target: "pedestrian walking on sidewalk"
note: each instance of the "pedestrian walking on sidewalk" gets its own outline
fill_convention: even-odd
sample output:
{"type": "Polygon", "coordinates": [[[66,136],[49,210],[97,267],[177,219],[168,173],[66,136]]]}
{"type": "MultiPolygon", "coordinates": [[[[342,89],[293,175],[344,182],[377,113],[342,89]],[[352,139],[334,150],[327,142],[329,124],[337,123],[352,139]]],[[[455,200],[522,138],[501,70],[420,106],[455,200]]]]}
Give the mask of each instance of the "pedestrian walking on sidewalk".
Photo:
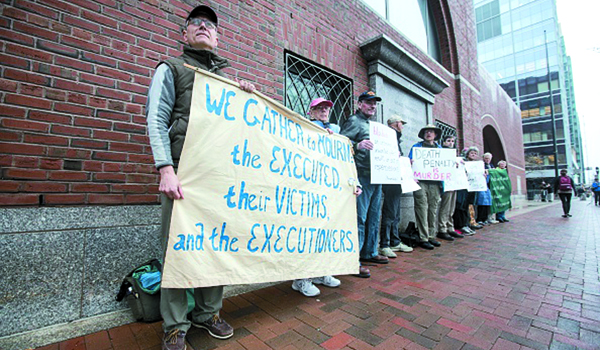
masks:
{"type": "Polygon", "coordinates": [[[591,187],[592,191],[594,195],[594,199],[595,203],[596,206],[600,206],[600,184],[599,179],[600,178],[596,177],[591,187]]]}
{"type": "Polygon", "coordinates": [[[560,176],[555,179],[553,187],[554,189],[554,194],[558,193],[561,201],[564,214],[561,216],[565,218],[571,217],[570,210],[571,204],[571,200],[575,186],[573,179],[567,175],[567,169],[561,169],[560,176]]]}
{"type": "MultiPolygon", "coordinates": [[[[156,166],[160,174],[160,184],[162,215],[161,228],[163,247],[163,257],[166,250],[174,200],[183,199],[184,194],[176,173],[187,132],[195,74],[194,70],[184,67],[185,63],[224,77],[223,69],[229,66],[228,61],[214,52],[218,44],[218,19],[216,13],[208,6],[201,5],[194,8],[187,17],[182,32],[182,38],[185,43],[182,54],[178,57],[168,59],[159,63],[154,74],[149,90],[146,108],[150,142],[156,166]]],[[[165,288],[161,289],[160,309],[163,320],[164,336],[162,346],[162,350],[185,350],[185,336],[191,325],[206,330],[212,337],[220,339],[230,338],[233,334],[233,328],[219,316],[223,298],[223,286],[194,288],[195,306],[191,313],[191,321],[188,317],[188,306],[186,289],[177,289],[165,288]]],[[[240,80],[240,88],[251,93],[255,88],[253,84],[240,80]]]]}

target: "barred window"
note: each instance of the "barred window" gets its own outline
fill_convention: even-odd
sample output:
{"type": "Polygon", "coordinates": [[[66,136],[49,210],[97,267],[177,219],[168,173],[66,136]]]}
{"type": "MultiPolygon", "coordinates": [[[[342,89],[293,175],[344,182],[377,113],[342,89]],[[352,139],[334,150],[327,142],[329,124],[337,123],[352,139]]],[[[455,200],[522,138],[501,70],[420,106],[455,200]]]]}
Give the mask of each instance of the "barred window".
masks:
{"type": "Polygon", "coordinates": [[[442,135],[441,139],[448,135],[452,136],[456,138],[457,136],[457,132],[455,128],[449,125],[436,120],[435,125],[442,130],[442,135]]]}
{"type": "Polygon", "coordinates": [[[333,105],[330,115],[330,121],[339,125],[353,112],[353,84],[352,80],[289,52],[285,52],[285,106],[306,117],[311,100],[322,97],[332,101],[333,105]]]}

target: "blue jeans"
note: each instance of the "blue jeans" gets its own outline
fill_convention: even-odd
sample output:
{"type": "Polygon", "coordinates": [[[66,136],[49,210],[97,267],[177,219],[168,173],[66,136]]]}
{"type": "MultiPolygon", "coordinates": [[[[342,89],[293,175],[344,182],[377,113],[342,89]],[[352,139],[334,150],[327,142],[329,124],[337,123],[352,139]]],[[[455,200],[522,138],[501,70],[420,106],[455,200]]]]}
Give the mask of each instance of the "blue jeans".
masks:
{"type": "Polygon", "coordinates": [[[363,176],[359,175],[359,180],[362,186],[362,194],[357,197],[358,236],[359,240],[360,257],[364,259],[370,259],[378,255],[377,248],[377,242],[380,223],[380,205],[382,194],[382,189],[380,184],[370,184],[370,176],[363,176]]]}

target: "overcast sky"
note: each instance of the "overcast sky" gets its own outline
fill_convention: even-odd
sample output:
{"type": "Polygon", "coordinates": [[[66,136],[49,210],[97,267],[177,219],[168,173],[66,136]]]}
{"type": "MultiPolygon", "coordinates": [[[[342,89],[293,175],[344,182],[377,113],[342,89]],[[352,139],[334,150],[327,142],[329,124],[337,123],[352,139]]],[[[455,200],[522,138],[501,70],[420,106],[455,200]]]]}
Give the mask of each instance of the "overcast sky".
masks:
{"type": "Polygon", "coordinates": [[[585,160],[585,166],[600,167],[600,61],[600,22],[597,18],[600,14],[600,0],[556,0],[557,4],[558,17],[565,39],[567,54],[571,57],[574,77],[574,87],[576,103],[581,125],[585,160]]]}

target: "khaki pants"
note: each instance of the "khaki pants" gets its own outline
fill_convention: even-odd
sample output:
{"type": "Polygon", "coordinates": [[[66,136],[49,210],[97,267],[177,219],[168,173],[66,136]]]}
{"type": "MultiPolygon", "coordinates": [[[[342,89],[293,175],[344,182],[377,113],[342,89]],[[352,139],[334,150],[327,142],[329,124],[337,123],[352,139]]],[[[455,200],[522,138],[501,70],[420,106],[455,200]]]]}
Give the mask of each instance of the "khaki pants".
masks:
{"type": "Polygon", "coordinates": [[[436,182],[428,182],[419,181],[420,190],[413,192],[414,202],[414,207],[416,219],[416,224],[419,231],[420,241],[424,242],[434,238],[435,236],[438,206],[440,199],[440,185],[436,182]]]}
{"type": "MultiPolygon", "coordinates": [[[[161,294],[160,309],[163,320],[163,331],[168,332],[174,329],[178,329],[185,332],[189,330],[191,323],[187,318],[188,310],[188,306],[186,289],[171,289],[161,288],[161,294]]],[[[195,306],[191,313],[192,319],[195,323],[200,323],[207,320],[219,312],[222,307],[223,293],[223,286],[195,288],[194,292],[195,306]]],[[[163,194],[161,197],[161,207],[162,211],[161,224],[162,243],[163,253],[163,262],[168,242],[168,237],[173,206],[173,201],[163,194]]]]}
{"type": "Polygon", "coordinates": [[[440,206],[438,217],[438,233],[449,233],[454,231],[453,215],[455,210],[456,204],[456,191],[449,191],[443,193],[441,197],[441,201],[440,206]]]}

